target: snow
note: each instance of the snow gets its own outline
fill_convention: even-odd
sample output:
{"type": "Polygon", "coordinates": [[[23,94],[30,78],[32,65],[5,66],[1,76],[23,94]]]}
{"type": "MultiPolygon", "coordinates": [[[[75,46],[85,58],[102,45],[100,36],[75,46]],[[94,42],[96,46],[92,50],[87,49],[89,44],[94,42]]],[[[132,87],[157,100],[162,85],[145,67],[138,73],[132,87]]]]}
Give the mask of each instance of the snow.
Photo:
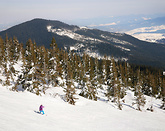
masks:
{"type": "Polygon", "coordinates": [[[117,39],[117,38],[107,36],[103,35],[101,35],[101,37],[110,41],[123,45],[129,45],[134,46],[134,45],[126,41],[117,39]]]}
{"type": "Polygon", "coordinates": [[[134,34],[133,36],[141,40],[151,42],[157,42],[157,40],[165,39],[165,35],[160,33],[143,33],[139,34],[134,34]]]}
{"type": "Polygon", "coordinates": [[[151,42],[157,42],[157,40],[164,39],[165,39],[165,34],[163,33],[154,33],[157,31],[163,30],[165,29],[165,25],[162,25],[158,26],[145,27],[134,29],[127,32],[126,33],[135,37],[141,40],[151,42]]]}
{"type": "Polygon", "coordinates": [[[80,29],[87,29],[89,28],[85,26],[81,26],[83,27],[80,27],[80,29]]]}
{"type": "MultiPolygon", "coordinates": [[[[119,46],[114,46],[118,48],[119,48],[123,51],[127,51],[130,52],[131,50],[131,49],[124,47],[123,46],[127,45],[136,47],[134,45],[126,41],[122,40],[120,40],[116,38],[109,36],[101,34],[100,37],[105,39],[109,41],[111,41],[109,42],[108,42],[105,41],[101,39],[91,38],[93,37],[88,37],[84,35],[81,35],[77,33],[73,30],[62,28],[55,28],[52,26],[47,26],[48,33],[49,32],[51,32],[61,36],[66,36],[74,40],[76,40],[79,42],[74,45],[72,45],[68,48],[71,50],[80,51],[81,49],[86,47],[85,42],[90,43],[92,46],[92,44],[105,43],[110,44],[108,43],[112,42],[117,44],[119,46]]],[[[104,57],[102,55],[101,57],[97,50],[93,51],[89,49],[85,49],[85,53],[89,55],[90,56],[94,57],[98,57],[100,59],[104,57]]],[[[117,36],[121,36],[125,34],[117,33],[112,33],[112,35],[117,36]]],[[[91,30],[86,27],[80,27],[79,30],[91,30]]],[[[127,58],[115,58],[119,60],[123,60],[127,61],[129,59],[127,58]]]]}
{"type": "MultiPolygon", "coordinates": [[[[49,26],[47,26],[47,28],[48,32],[52,32],[57,34],[61,36],[66,36],[72,39],[77,40],[82,42],[89,41],[92,43],[99,42],[103,42],[101,40],[90,37],[85,37],[87,36],[81,35],[79,34],[74,32],[74,31],[67,29],[53,29],[53,27],[49,26]]],[[[81,28],[79,29],[83,29],[85,28],[81,28]]]]}
{"type": "Polygon", "coordinates": [[[130,49],[122,47],[123,46],[114,46],[120,48],[123,50],[128,51],[132,51],[130,49]]]}
{"type": "MultiPolygon", "coordinates": [[[[161,101],[153,99],[154,107],[154,112],[143,111],[141,112],[136,110],[131,106],[131,102],[133,99],[133,93],[130,91],[127,92],[126,100],[126,104],[123,104],[123,110],[121,111],[115,108],[112,102],[95,101],[89,100],[79,96],[76,96],[78,99],[75,106],[71,105],[67,103],[63,100],[64,94],[62,87],[57,87],[51,88],[47,90],[46,95],[38,96],[34,94],[27,92],[15,92],[7,90],[6,88],[1,86],[0,91],[0,115],[1,113],[0,121],[1,125],[0,130],[13,131],[21,131],[38,130],[43,131],[47,130],[52,131],[50,130],[67,131],[110,131],[108,130],[117,131],[122,131],[120,130],[129,131],[144,131],[148,130],[152,131],[159,130],[165,130],[164,124],[165,118],[165,111],[158,109],[160,102],[161,101]],[[46,114],[42,115],[37,113],[40,104],[43,104],[45,106],[44,110],[46,114]]],[[[146,100],[151,100],[148,96],[146,100]]]]}
{"type": "MultiPolygon", "coordinates": [[[[64,88],[60,87],[61,86],[53,87],[50,85],[45,94],[41,94],[41,97],[27,91],[22,92],[22,91],[15,92],[10,90],[13,85],[9,86],[4,86],[0,80],[0,115],[1,113],[0,122],[0,131],[27,131],[31,130],[48,131],[122,131],[120,130],[129,131],[147,131],[145,130],[153,131],[157,130],[161,131],[165,130],[164,122],[165,120],[165,110],[160,109],[161,104],[161,100],[145,96],[146,100],[146,103],[141,112],[136,110],[137,106],[132,104],[135,100],[134,94],[131,90],[127,90],[124,98],[125,102],[122,102],[122,110],[119,110],[115,104],[107,100],[104,93],[105,93],[106,86],[103,86],[104,90],[102,89],[98,89],[98,101],[93,101],[82,97],[77,94],[81,91],[76,88],[77,95],[74,96],[77,98],[75,105],[71,105],[66,102],[64,98],[65,98],[64,88]],[[45,116],[38,113],[37,114],[40,104],[44,105],[45,116]],[[146,109],[151,106],[152,104],[154,112],[147,111],[146,109]]],[[[13,65],[17,73],[13,79],[15,81],[22,69],[23,69],[21,60],[13,65]]],[[[3,82],[6,78],[2,75],[2,71],[0,67],[0,78],[3,82]]],[[[64,79],[58,79],[59,83],[66,80],[64,79]]],[[[11,84],[15,84],[12,81],[11,84]]]]}
{"type": "Polygon", "coordinates": [[[134,29],[130,31],[126,32],[127,33],[131,35],[139,32],[143,33],[144,32],[155,32],[156,31],[165,29],[165,25],[159,25],[161,26],[157,26],[145,27],[134,29]]]}

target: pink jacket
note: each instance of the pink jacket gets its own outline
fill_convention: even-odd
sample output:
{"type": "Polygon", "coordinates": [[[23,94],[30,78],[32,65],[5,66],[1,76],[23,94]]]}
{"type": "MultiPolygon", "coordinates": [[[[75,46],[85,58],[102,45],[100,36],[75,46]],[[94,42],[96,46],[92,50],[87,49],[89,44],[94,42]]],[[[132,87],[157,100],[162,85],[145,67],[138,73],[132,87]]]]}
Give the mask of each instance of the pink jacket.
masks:
{"type": "Polygon", "coordinates": [[[45,106],[41,105],[40,104],[39,111],[42,111],[44,107],[45,106]]]}

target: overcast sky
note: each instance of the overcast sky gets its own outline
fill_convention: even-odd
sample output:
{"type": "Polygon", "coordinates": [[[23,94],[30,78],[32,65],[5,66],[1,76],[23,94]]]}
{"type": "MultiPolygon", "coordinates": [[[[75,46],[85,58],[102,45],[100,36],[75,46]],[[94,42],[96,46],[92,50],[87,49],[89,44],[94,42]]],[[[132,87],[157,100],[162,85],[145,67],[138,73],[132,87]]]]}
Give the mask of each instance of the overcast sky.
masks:
{"type": "Polygon", "coordinates": [[[107,17],[116,16],[135,14],[151,14],[164,13],[165,15],[165,0],[0,0],[0,24],[16,22],[20,21],[21,22],[35,18],[42,18],[54,20],[85,19],[103,16],[107,17]]]}

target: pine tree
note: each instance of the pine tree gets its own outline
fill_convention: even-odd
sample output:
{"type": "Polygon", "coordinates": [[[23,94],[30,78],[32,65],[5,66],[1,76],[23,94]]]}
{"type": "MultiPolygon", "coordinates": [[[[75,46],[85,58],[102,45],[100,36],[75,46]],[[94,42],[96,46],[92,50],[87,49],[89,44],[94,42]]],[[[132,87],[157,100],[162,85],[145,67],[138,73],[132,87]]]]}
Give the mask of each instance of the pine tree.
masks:
{"type": "Polygon", "coordinates": [[[25,81],[23,85],[23,87],[24,89],[34,93],[38,95],[39,95],[41,91],[40,87],[41,89],[41,84],[43,83],[44,85],[44,80],[42,76],[43,76],[42,71],[40,67],[38,61],[39,63],[39,57],[38,53],[39,51],[37,47],[35,41],[34,43],[29,39],[26,44],[25,54],[26,56],[25,68],[24,73],[24,77],[25,81]]]}
{"type": "Polygon", "coordinates": [[[165,110],[165,77],[163,75],[162,79],[162,83],[161,88],[162,86],[161,92],[162,100],[162,104],[160,108],[164,110],[165,110]]]}
{"type": "Polygon", "coordinates": [[[4,62],[3,66],[4,68],[4,72],[6,79],[4,83],[4,85],[9,86],[11,85],[10,81],[13,80],[12,71],[11,69],[13,69],[14,72],[14,69],[12,61],[12,59],[13,61],[12,56],[10,52],[11,47],[12,43],[12,42],[11,38],[9,42],[9,40],[7,34],[6,37],[4,45],[5,49],[4,47],[5,50],[4,55],[4,62]]]}
{"type": "Polygon", "coordinates": [[[136,79],[138,79],[137,82],[136,86],[135,87],[135,92],[136,100],[137,108],[140,112],[141,110],[141,106],[144,106],[145,104],[145,98],[142,92],[142,81],[140,72],[140,68],[137,72],[137,74],[138,78],[136,79]]]}
{"type": "Polygon", "coordinates": [[[115,96],[115,101],[117,105],[117,107],[121,110],[122,110],[122,106],[121,102],[122,94],[123,96],[122,87],[119,79],[118,77],[116,82],[115,89],[115,94],[114,98],[115,96]]]}
{"type": "Polygon", "coordinates": [[[83,89],[84,85],[85,87],[84,77],[85,73],[84,75],[85,72],[84,69],[83,62],[82,62],[80,57],[78,57],[79,59],[78,58],[79,63],[78,68],[78,84],[79,88],[78,86],[79,89],[83,89]]]}
{"type": "Polygon", "coordinates": [[[17,79],[16,83],[17,84],[13,87],[15,91],[15,88],[17,91],[17,86],[19,86],[22,91],[24,89],[25,77],[24,72],[25,74],[24,70],[25,71],[26,62],[25,57],[25,52],[23,46],[23,44],[20,44],[19,47],[19,52],[20,50],[19,55],[18,61],[21,61],[21,66],[22,72],[20,72],[17,79]]]}
{"type": "Polygon", "coordinates": [[[50,77],[51,79],[50,80],[52,85],[55,86],[56,86],[58,82],[57,82],[58,80],[56,79],[62,75],[62,71],[61,67],[62,68],[60,63],[59,56],[60,52],[59,54],[59,49],[58,49],[56,41],[54,37],[53,37],[51,42],[50,47],[52,47],[51,51],[50,52],[50,58],[49,62],[50,60],[49,67],[50,71],[49,73],[51,77],[50,77]]]}
{"type": "Polygon", "coordinates": [[[108,99],[113,101],[112,98],[114,98],[115,94],[115,81],[117,78],[116,74],[117,76],[116,71],[116,64],[114,59],[112,58],[111,60],[110,71],[108,83],[108,86],[106,95],[108,98],[108,99]]]}
{"type": "Polygon", "coordinates": [[[45,84],[48,84],[49,86],[49,79],[50,81],[49,73],[48,75],[49,70],[48,65],[49,67],[48,63],[49,65],[49,58],[48,54],[49,52],[47,48],[46,50],[44,46],[43,45],[40,49],[40,53],[41,55],[39,59],[40,63],[41,63],[40,68],[42,68],[42,73],[44,78],[43,78],[45,82],[45,84]]]}
{"type": "Polygon", "coordinates": [[[66,87],[64,91],[66,94],[65,93],[66,101],[70,104],[75,105],[76,100],[75,102],[76,98],[74,96],[76,93],[75,88],[73,82],[73,73],[71,69],[71,64],[69,60],[67,58],[68,62],[67,60],[67,64],[66,73],[67,71],[66,78],[66,87]]]}
{"type": "Polygon", "coordinates": [[[1,66],[4,61],[5,51],[4,41],[0,36],[0,64],[1,66]]]}
{"type": "Polygon", "coordinates": [[[126,75],[125,77],[126,72],[124,72],[124,69],[121,63],[119,67],[120,67],[120,78],[122,82],[121,83],[123,87],[126,87],[126,75]]]}
{"type": "MultiPolygon", "coordinates": [[[[145,78],[143,78],[144,80],[143,81],[144,85],[142,90],[145,95],[152,96],[153,95],[152,92],[152,85],[151,81],[152,77],[151,79],[152,76],[150,75],[152,75],[150,71],[147,69],[145,75],[144,73],[145,78]]],[[[152,82],[153,82],[153,81],[152,80],[152,82]]]]}
{"type": "Polygon", "coordinates": [[[102,61],[102,67],[101,76],[102,80],[101,83],[107,85],[107,56],[105,55],[103,60],[102,61]]]}
{"type": "Polygon", "coordinates": [[[97,85],[97,88],[101,88],[101,86],[102,86],[100,81],[101,77],[101,76],[99,68],[99,61],[96,57],[95,60],[94,64],[95,62],[95,68],[94,72],[95,76],[95,81],[97,85]]]}
{"type": "Polygon", "coordinates": [[[125,62],[124,66],[125,78],[125,85],[127,89],[129,85],[128,82],[129,84],[129,74],[128,70],[129,72],[128,67],[129,66],[128,63],[125,62]]]}
{"type": "Polygon", "coordinates": [[[91,59],[88,55],[84,54],[83,59],[84,75],[82,79],[83,83],[83,85],[80,95],[86,98],[94,100],[97,100],[96,94],[97,94],[95,82],[94,77],[94,64],[92,58],[91,59]]]}
{"type": "Polygon", "coordinates": [[[15,36],[13,39],[13,43],[12,48],[14,49],[13,53],[14,51],[13,57],[14,61],[17,61],[18,60],[20,56],[20,51],[21,53],[20,49],[21,51],[21,45],[15,36]]]}
{"type": "Polygon", "coordinates": [[[118,108],[121,110],[122,110],[122,109],[121,100],[120,102],[122,95],[123,97],[124,92],[123,94],[122,89],[121,85],[122,87],[121,82],[119,79],[117,69],[118,69],[118,65],[116,64],[117,65],[113,67],[114,75],[114,98],[113,102],[115,102],[116,103],[118,108]]]}

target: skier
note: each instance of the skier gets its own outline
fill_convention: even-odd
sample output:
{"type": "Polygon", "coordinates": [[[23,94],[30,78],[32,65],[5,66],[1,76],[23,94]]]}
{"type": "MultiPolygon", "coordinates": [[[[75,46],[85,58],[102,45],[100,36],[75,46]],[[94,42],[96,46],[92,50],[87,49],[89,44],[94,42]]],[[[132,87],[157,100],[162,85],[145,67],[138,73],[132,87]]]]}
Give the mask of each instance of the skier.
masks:
{"type": "Polygon", "coordinates": [[[41,114],[45,114],[43,110],[44,106],[41,104],[39,108],[40,114],[43,113],[41,114]]]}

